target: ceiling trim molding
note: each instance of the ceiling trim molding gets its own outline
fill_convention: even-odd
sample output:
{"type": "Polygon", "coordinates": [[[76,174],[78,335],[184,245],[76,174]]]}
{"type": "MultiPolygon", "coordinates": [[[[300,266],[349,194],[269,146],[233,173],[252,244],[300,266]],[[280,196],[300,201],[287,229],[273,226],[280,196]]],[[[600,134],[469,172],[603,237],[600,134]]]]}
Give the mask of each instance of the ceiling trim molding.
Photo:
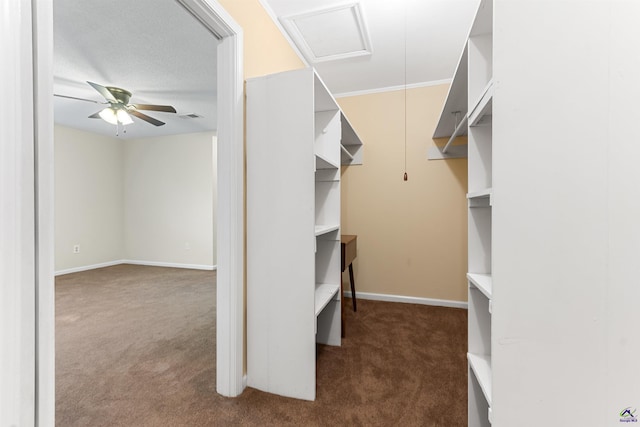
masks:
{"type": "Polygon", "coordinates": [[[273,10],[265,0],[257,0],[260,4],[267,13],[280,32],[289,44],[298,57],[306,67],[311,65],[299,49],[280,22],[277,16],[273,10]]]}
{"type": "Polygon", "coordinates": [[[412,89],[426,87],[435,86],[443,84],[450,84],[452,80],[451,78],[445,79],[425,82],[415,83],[406,85],[399,85],[379,88],[369,89],[357,91],[346,92],[334,94],[334,98],[340,98],[373,94],[380,93],[402,90],[406,89],[412,89]]]}

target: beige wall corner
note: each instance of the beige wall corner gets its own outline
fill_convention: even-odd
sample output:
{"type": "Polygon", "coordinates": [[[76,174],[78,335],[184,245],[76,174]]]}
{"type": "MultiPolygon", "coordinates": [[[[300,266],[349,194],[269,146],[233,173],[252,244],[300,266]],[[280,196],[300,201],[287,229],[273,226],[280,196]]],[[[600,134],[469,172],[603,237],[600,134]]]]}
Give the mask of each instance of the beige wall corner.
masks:
{"type": "Polygon", "coordinates": [[[123,231],[123,167],[124,145],[122,140],[55,125],[54,129],[55,183],[55,267],[56,271],[116,261],[122,259],[124,248],[123,231]],[[78,245],[79,253],[74,253],[73,248],[78,245]]]}
{"type": "Polygon", "coordinates": [[[216,138],[212,131],[132,140],[126,141],[124,153],[124,247],[125,259],[134,261],[167,263],[208,267],[216,264],[216,230],[214,226],[215,211],[214,206],[217,172],[215,167],[213,149],[216,138]]]}
{"type": "Polygon", "coordinates": [[[244,70],[245,78],[249,78],[284,71],[303,68],[304,64],[291,47],[269,15],[257,0],[218,0],[225,9],[244,30],[244,70]]]}
{"type": "Polygon", "coordinates": [[[434,144],[432,135],[448,90],[448,84],[407,90],[406,94],[407,110],[407,128],[406,151],[408,181],[403,181],[405,154],[405,141],[404,90],[342,98],[338,102],[365,144],[364,165],[345,167],[342,172],[342,234],[358,234],[358,256],[354,264],[356,291],[457,301],[467,301],[466,271],[467,267],[467,159],[460,159],[432,161],[427,160],[427,149],[434,144]]]}

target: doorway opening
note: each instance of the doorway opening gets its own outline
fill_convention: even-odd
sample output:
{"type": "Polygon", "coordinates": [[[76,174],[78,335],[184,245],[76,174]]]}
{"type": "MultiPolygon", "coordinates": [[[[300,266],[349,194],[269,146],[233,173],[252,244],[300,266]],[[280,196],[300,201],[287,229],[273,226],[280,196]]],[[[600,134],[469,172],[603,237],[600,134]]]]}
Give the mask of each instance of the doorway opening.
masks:
{"type": "MultiPolygon", "coordinates": [[[[243,216],[242,79],[242,33],[240,28],[219,4],[205,0],[180,0],[179,3],[209,29],[221,38],[218,50],[218,58],[225,58],[218,63],[218,100],[221,107],[218,116],[218,198],[219,202],[217,247],[218,251],[216,333],[216,349],[217,392],[226,396],[236,396],[242,391],[243,295],[243,216]]],[[[34,45],[36,68],[35,88],[37,156],[36,173],[36,220],[39,225],[36,241],[37,261],[36,307],[36,364],[37,376],[35,409],[39,422],[43,423],[54,418],[54,369],[52,361],[54,357],[53,302],[53,194],[51,186],[53,154],[49,148],[53,138],[51,127],[53,116],[46,98],[51,96],[50,77],[53,73],[51,61],[52,52],[47,50],[46,40],[53,33],[53,22],[46,6],[35,5],[34,17],[34,45]]]]}

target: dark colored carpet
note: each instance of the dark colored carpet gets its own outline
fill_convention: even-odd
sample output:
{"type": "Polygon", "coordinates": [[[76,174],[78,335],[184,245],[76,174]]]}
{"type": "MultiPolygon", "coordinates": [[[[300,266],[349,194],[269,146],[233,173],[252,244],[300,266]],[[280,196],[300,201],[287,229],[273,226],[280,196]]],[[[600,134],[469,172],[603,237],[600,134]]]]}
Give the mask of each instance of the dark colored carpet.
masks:
{"type": "Polygon", "coordinates": [[[352,311],[349,298],[346,302],[346,336],[341,347],[318,346],[317,401],[309,402],[275,396],[249,388],[238,398],[225,398],[215,394],[215,272],[123,265],[61,276],[56,279],[56,425],[61,426],[230,426],[241,425],[270,426],[322,426],[329,425],[394,426],[463,426],[467,425],[466,310],[359,300],[357,314],[352,311]]]}

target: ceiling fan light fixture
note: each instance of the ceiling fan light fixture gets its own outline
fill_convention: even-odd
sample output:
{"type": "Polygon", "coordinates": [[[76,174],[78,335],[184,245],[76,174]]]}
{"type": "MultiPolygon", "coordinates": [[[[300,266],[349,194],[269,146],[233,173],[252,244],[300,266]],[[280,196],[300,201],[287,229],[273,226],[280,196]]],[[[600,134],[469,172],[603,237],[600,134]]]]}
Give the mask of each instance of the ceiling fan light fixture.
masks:
{"type": "Polygon", "coordinates": [[[132,124],[134,123],[130,116],[125,110],[119,109],[116,114],[117,119],[121,124],[126,125],[132,124]]]}
{"type": "Polygon", "coordinates": [[[125,125],[133,124],[133,121],[130,116],[125,110],[121,109],[114,110],[112,107],[108,107],[99,112],[99,116],[105,121],[111,124],[116,125],[120,124],[125,125]]]}
{"type": "Polygon", "coordinates": [[[99,116],[105,121],[111,124],[116,125],[118,124],[118,117],[117,117],[115,112],[112,108],[108,107],[99,112],[99,116]]]}

